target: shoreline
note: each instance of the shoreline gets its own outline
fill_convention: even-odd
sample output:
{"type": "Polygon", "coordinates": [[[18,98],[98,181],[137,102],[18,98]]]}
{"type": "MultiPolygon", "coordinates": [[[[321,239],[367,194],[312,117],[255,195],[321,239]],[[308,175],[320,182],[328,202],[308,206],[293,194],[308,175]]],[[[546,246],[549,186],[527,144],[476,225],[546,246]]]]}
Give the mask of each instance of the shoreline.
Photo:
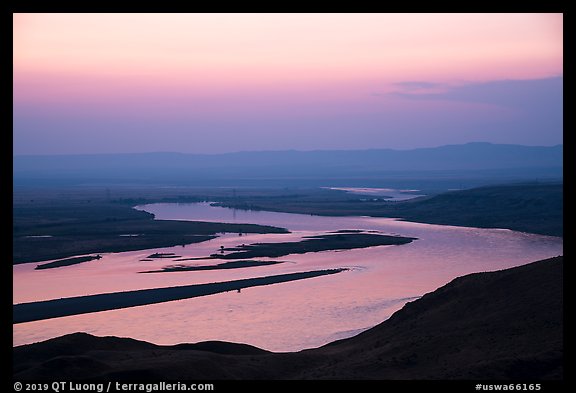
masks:
{"type": "Polygon", "coordinates": [[[119,189],[117,199],[104,199],[92,190],[82,188],[72,200],[60,200],[55,191],[43,190],[30,195],[22,190],[13,194],[20,198],[13,203],[13,264],[39,262],[97,253],[135,251],[197,243],[217,237],[217,233],[289,233],[288,229],[261,225],[169,220],[156,220],[152,214],[133,208],[138,205],[155,203],[202,202],[212,200],[218,206],[240,209],[315,215],[329,217],[350,216],[393,217],[400,220],[428,224],[508,229],[516,231],[563,238],[563,183],[554,184],[514,184],[487,186],[464,190],[447,192],[401,202],[367,201],[346,197],[335,191],[307,189],[297,194],[288,194],[283,190],[269,189],[245,193],[237,197],[231,197],[230,191],[214,189],[172,191],[119,189]]]}
{"type": "Polygon", "coordinates": [[[53,234],[49,237],[35,238],[28,238],[24,235],[13,235],[13,265],[25,263],[39,263],[55,259],[73,258],[79,255],[135,251],[178,246],[199,243],[217,238],[219,233],[240,233],[281,234],[290,233],[287,229],[277,227],[253,224],[217,223],[213,222],[144,219],[140,220],[131,220],[118,223],[80,223],[68,224],[59,229],[49,228],[53,234]],[[121,235],[129,232],[139,232],[140,236],[126,237],[121,235]]]}

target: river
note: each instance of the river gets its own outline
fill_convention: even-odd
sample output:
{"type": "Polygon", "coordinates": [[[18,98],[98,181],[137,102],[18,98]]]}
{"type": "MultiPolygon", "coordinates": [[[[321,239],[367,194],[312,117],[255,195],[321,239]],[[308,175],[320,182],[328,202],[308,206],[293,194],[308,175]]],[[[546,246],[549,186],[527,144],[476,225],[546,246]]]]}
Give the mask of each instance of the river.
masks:
{"type": "Polygon", "coordinates": [[[80,331],[102,336],[110,335],[140,339],[163,345],[211,340],[242,342],[273,351],[294,351],[319,346],[338,339],[352,336],[383,321],[404,305],[464,274],[503,269],[562,254],[564,241],[560,238],[523,233],[502,229],[484,229],[434,225],[401,221],[391,218],[355,217],[329,217],[257,211],[244,211],[212,206],[207,203],[189,204],[155,204],[136,207],[152,213],[159,219],[168,219],[248,223],[286,227],[291,234],[223,234],[211,241],[183,246],[128,252],[102,254],[102,259],[62,268],[35,270],[36,263],[15,265],[13,269],[13,302],[17,303],[101,293],[213,282],[346,266],[349,270],[337,274],[213,295],[171,302],[13,325],[13,344],[21,345],[80,331]],[[175,263],[214,264],[214,260],[173,262],[177,259],[208,256],[220,248],[260,242],[294,241],[309,236],[342,229],[376,230],[386,233],[419,238],[410,244],[341,251],[328,251],[280,257],[281,264],[237,269],[143,274],[137,272],[156,269],[175,263]],[[179,257],[141,261],[153,253],[174,253],[179,257]]]}

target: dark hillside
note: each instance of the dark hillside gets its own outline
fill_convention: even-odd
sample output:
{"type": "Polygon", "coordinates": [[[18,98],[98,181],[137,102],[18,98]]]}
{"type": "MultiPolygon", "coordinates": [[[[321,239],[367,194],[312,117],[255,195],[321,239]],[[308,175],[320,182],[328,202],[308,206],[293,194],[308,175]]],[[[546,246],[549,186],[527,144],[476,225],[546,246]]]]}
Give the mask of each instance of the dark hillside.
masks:
{"type": "Polygon", "coordinates": [[[398,212],[402,218],[408,220],[428,223],[491,228],[504,228],[526,232],[558,236],[563,236],[563,184],[536,184],[522,184],[495,186],[489,186],[466,190],[444,193],[425,200],[399,206],[398,212]]]}

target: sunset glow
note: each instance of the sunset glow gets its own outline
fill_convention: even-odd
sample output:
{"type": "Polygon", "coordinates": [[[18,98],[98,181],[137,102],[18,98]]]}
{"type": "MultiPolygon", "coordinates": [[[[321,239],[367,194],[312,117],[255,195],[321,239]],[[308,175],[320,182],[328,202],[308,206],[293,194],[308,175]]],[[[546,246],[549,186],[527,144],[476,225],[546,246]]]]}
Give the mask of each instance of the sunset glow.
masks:
{"type": "MultiPolygon", "coordinates": [[[[17,154],[116,151],[150,151],[161,150],[201,152],[295,148],[308,149],[386,147],[403,148],[478,140],[507,143],[548,144],[561,143],[561,118],[533,120],[536,113],[513,113],[498,104],[406,99],[395,93],[424,94],[499,81],[561,78],[563,71],[562,14],[14,14],[14,147],[17,154]],[[466,127],[454,110],[462,108],[469,113],[468,121],[483,120],[487,114],[494,118],[483,133],[474,127],[466,127]],[[516,130],[536,121],[554,125],[551,130],[516,130]],[[231,138],[215,147],[214,130],[231,138]],[[407,82],[416,82],[437,88],[407,89],[407,82]],[[239,145],[235,136],[239,131],[252,142],[239,145]],[[417,139],[408,140],[395,133],[403,129],[417,139]],[[344,136],[350,131],[365,139],[350,141],[344,136]],[[149,140],[141,145],[128,143],[137,137],[149,140]],[[323,138],[339,138],[341,142],[320,143],[323,138]],[[67,139],[69,148],[49,141],[67,139]],[[111,147],[111,135],[119,136],[111,147]]],[[[553,88],[554,97],[541,97],[546,102],[561,103],[561,89],[553,88]]]]}

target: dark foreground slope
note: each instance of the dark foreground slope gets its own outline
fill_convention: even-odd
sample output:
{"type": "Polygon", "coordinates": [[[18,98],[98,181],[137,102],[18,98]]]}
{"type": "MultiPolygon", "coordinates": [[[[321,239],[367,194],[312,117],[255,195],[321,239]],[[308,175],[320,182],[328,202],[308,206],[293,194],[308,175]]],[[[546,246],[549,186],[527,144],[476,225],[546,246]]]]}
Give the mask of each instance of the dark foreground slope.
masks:
{"type": "MultiPolygon", "coordinates": [[[[354,362],[346,361],[324,368],[321,375],[331,372],[344,377],[393,378],[499,379],[504,378],[526,379],[561,378],[563,353],[562,338],[562,296],[562,256],[511,269],[496,272],[471,274],[454,280],[447,285],[407,305],[385,322],[353,338],[331,344],[321,350],[333,355],[344,354],[354,362]]],[[[314,371],[306,375],[313,377],[314,371]]]]}
{"type": "Polygon", "coordinates": [[[414,302],[409,303],[385,322],[357,336],[319,348],[293,353],[271,353],[246,345],[216,342],[170,346],[159,346],[134,340],[109,337],[101,338],[79,333],[13,349],[14,375],[19,380],[40,378],[59,379],[104,378],[125,379],[307,379],[522,379],[526,380],[559,379],[563,377],[562,312],[562,256],[497,272],[473,274],[459,278],[414,302]]]}

